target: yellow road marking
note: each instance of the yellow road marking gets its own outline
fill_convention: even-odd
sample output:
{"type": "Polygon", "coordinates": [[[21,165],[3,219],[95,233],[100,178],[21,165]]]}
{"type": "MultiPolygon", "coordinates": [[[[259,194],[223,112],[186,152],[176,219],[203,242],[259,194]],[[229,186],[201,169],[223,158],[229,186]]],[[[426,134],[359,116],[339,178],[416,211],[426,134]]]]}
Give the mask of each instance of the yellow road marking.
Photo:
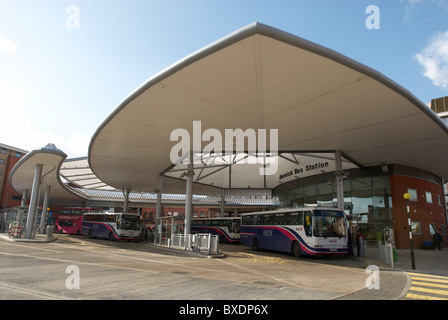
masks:
{"type": "Polygon", "coordinates": [[[409,293],[404,297],[412,299],[427,300],[448,300],[448,298],[437,297],[433,296],[422,295],[410,293],[409,293]]]}
{"type": "Polygon", "coordinates": [[[275,257],[262,256],[250,254],[249,253],[239,252],[245,255],[247,256],[239,259],[245,261],[250,262],[267,263],[276,264],[281,264],[287,261],[281,260],[281,258],[275,257]]]}
{"type": "Polygon", "coordinates": [[[448,284],[448,280],[437,279],[425,278],[421,277],[411,276],[411,279],[414,280],[421,280],[429,282],[446,283],[448,284]]]}
{"type": "Polygon", "coordinates": [[[448,295],[448,291],[444,290],[440,290],[425,288],[411,286],[409,289],[409,291],[413,291],[429,293],[437,294],[442,295],[448,295]]]}
{"type": "Polygon", "coordinates": [[[444,276],[441,276],[428,274],[415,273],[410,272],[406,273],[412,276],[415,276],[431,278],[448,279],[448,277],[444,276]]]}
{"type": "Polygon", "coordinates": [[[434,287],[448,289],[448,285],[434,283],[428,282],[414,281],[414,279],[413,278],[412,285],[421,285],[430,287],[434,287]]]}
{"type": "Polygon", "coordinates": [[[407,272],[412,281],[411,287],[405,297],[410,299],[429,300],[448,300],[448,277],[435,275],[417,273],[407,272]],[[446,289],[447,290],[432,289],[434,288],[446,289]],[[431,296],[433,295],[441,295],[439,296],[431,296]]]}

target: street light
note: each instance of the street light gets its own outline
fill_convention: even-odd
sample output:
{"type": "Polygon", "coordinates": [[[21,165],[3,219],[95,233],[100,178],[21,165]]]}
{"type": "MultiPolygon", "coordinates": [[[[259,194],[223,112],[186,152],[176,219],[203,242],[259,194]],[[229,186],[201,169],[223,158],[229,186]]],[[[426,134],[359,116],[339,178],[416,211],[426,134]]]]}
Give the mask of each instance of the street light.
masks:
{"type": "Polygon", "coordinates": [[[406,201],[407,210],[408,220],[409,233],[410,245],[410,249],[411,259],[412,269],[415,270],[415,259],[413,246],[412,231],[410,215],[409,198],[410,200],[411,196],[409,193],[405,193],[403,196],[406,201]]]}

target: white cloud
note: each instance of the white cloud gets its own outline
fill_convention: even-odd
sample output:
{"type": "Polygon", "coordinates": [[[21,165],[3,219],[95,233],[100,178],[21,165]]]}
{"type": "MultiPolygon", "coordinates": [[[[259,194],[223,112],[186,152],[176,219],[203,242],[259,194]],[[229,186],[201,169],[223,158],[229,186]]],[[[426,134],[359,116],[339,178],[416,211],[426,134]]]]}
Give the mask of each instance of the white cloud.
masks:
{"type": "Polygon", "coordinates": [[[448,89],[448,31],[440,33],[433,37],[426,47],[422,49],[420,53],[416,54],[415,57],[419,63],[423,66],[423,75],[431,80],[435,85],[444,89],[448,89]]]}
{"type": "Polygon", "coordinates": [[[17,46],[15,43],[8,39],[4,37],[0,36],[0,50],[2,50],[12,54],[16,52],[17,46]]]}
{"type": "Polygon", "coordinates": [[[0,142],[12,146],[30,151],[36,149],[40,149],[49,143],[53,143],[60,149],[68,155],[68,159],[87,155],[88,147],[90,140],[90,134],[60,132],[56,133],[51,130],[51,126],[42,125],[31,116],[25,107],[28,97],[28,92],[24,89],[18,86],[0,83],[0,110],[1,114],[7,115],[1,126],[0,142]]]}

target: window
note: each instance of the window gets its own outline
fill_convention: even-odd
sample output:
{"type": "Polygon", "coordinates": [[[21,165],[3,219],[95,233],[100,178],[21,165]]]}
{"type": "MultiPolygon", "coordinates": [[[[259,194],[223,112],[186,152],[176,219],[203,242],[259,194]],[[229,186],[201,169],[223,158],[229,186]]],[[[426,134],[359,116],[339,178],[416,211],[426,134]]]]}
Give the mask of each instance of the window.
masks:
{"type": "Polygon", "coordinates": [[[436,224],[434,223],[429,223],[429,230],[431,235],[434,235],[436,232],[436,224]]]}
{"type": "Polygon", "coordinates": [[[305,232],[307,236],[312,236],[312,215],[311,211],[308,211],[304,212],[305,219],[304,220],[304,226],[305,232]]]}
{"type": "Polygon", "coordinates": [[[440,227],[441,231],[441,233],[444,237],[446,235],[445,226],[444,224],[441,224],[441,229],[440,227]]]}
{"type": "Polygon", "coordinates": [[[438,203],[439,206],[442,206],[442,197],[439,195],[437,195],[438,203]]]}
{"type": "Polygon", "coordinates": [[[16,152],[15,156],[18,158],[21,158],[21,153],[17,152],[16,152]]]}
{"type": "Polygon", "coordinates": [[[407,191],[411,196],[410,201],[418,201],[418,194],[416,189],[414,189],[408,188],[407,191]]]}
{"type": "Polygon", "coordinates": [[[432,193],[427,191],[425,192],[426,198],[426,202],[430,204],[434,203],[433,202],[432,197],[432,193]]]}
{"type": "Polygon", "coordinates": [[[4,159],[0,159],[0,164],[5,164],[5,160],[4,159]]]}
{"type": "Polygon", "coordinates": [[[6,154],[6,149],[2,148],[0,149],[0,153],[5,154],[6,154]]]}
{"type": "Polygon", "coordinates": [[[116,217],[118,216],[112,215],[106,215],[105,218],[105,222],[116,222],[116,217]]]}
{"type": "Polygon", "coordinates": [[[416,234],[420,234],[422,233],[421,222],[417,222],[413,221],[411,223],[411,227],[412,233],[416,234]]]}

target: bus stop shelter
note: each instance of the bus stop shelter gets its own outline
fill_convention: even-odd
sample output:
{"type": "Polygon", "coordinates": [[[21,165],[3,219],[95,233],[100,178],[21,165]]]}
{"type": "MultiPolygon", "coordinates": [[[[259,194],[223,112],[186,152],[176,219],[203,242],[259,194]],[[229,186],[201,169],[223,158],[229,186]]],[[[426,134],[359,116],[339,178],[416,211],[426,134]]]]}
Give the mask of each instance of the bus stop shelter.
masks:
{"type": "Polygon", "coordinates": [[[121,102],[94,133],[89,146],[88,157],[91,170],[105,183],[121,190],[152,190],[187,194],[185,228],[187,233],[191,216],[191,198],[193,193],[224,192],[228,188],[274,188],[285,175],[292,179],[323,172],[334,172],[338,183],[338,206],[343,202],[342,171],[347,167],[364,167],[395,163],[425,169],[446,179],[448,175],[448,129],[436,114],[410,92],[382,74],[339,53],[294,35],[260,23],[253,23],[195,52],[150,78],[121,102]],[[265,130],[267,137],[277,129],[278,139],[276,148],[272,148],[272,142],[266,139],[261,148],[257,141],[257,150],[251,150],[242,142],[222,143],[223,150],[214,150],[210,154],[211,133],[220,133],[223,140],[227,129],[255,130],[261,140],[260,130],[265,130]],[[190,152],[179,152],[173,161],[173,149],[179,141],[171,139],[173,132],[189,133],[190,152]],[[241,161],[261,154],[263,159],[277,161],[278,167],[273,175],[260,174],[266,167],[265,160],[250,164],[241,161]],[[317,154],[317,159],[330,158],[328,163],[316,160],[300,172],[291,172],[289,165],[306,161],[298,158],[317,154]]]}

